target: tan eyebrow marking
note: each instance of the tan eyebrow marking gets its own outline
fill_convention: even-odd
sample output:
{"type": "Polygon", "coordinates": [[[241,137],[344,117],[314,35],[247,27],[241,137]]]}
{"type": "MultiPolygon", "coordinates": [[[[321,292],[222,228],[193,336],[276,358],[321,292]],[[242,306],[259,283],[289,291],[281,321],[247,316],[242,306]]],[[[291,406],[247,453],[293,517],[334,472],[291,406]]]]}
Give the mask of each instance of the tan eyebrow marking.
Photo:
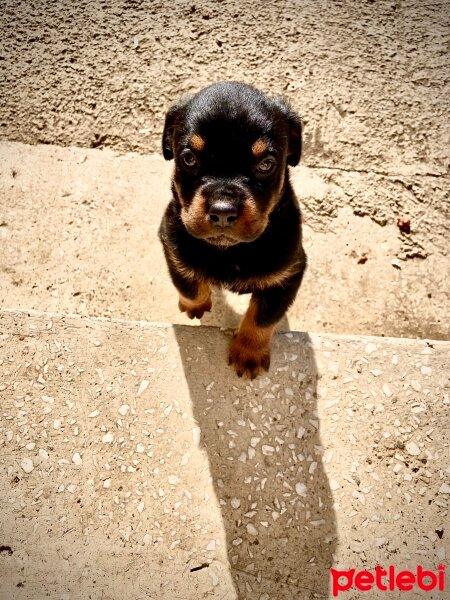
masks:
{"type": "Polygon", "coordinates": [[[252,153],[256,156],[258,156],[262,154],[268,150],[268,145],[266,141],[262,138],[259,138],[253,143],[252,148],[252,153]]]}
{"type": "Polygon", "coordinates": [[[195,134],[191,137],[190,141],[190,145],[194,148],[193,149],[198,151],[202,151],[205,145],[205,141],[199,134],[195,134]]]}

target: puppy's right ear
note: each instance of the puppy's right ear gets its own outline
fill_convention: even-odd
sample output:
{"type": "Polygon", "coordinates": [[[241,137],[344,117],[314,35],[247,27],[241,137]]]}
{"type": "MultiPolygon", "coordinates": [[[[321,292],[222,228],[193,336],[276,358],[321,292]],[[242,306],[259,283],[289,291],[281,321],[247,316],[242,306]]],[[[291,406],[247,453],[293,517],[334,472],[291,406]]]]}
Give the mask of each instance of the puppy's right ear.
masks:
{"type": "Polygon", "coordinates": [[[271,99],[274,105],[281,113],[288,125],[289,129],[289,137],[287,163],[291,166],[296,166],[300,161],[302,150],[302,121],[298,114],[295,112],[287,101],[281,98],[276,97],[271,99]]]}
{"type": "Polygon", "coordinates": [[[183,98],[171,107],[168,111],[166,115],[162,140],[162,147],[163,155],[166,160],[170,160],[174,158],[174,150],[173,146],[174,138],[174,133],[180,122],[180,120],[184,114],[185,110],[190,98],[183,98]]]}

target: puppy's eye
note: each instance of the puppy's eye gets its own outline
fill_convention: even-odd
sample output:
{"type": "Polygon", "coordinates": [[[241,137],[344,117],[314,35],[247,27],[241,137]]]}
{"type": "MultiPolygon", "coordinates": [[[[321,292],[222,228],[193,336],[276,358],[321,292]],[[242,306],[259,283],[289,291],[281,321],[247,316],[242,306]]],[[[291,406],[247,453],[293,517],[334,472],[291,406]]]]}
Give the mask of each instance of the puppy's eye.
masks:
{"type": "Polygon", "coordinates": [[[271,172],[272,172],[275,167],[276,164],[273,158],[269,157],[268,157],[264,159],[258,164],[257,169],[260,173],[267,174],[271,172]]]}
{"type": "Polygon", "coordinates": [[[192,168],[198,165],[198,162],[196,157],[192,151],[190,150],[185,150],[181,156],[181,159],[185,166],[192,168]]]}

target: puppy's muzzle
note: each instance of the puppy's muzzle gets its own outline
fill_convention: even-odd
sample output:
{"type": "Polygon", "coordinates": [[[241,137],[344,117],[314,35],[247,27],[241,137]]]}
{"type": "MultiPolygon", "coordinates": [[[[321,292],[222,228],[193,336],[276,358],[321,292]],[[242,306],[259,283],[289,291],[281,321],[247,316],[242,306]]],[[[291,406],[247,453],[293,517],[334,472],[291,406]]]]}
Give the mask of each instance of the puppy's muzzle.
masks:
{"type": "Polygon", "coordinates": [[[203,195],[206,199],[206,206],[208,218],[212,226],[220,228],[226,228],[232,226],[238,219],[247,195],[246,191],[239,183],[220,178],[212,181],[206,184],[202,191],[203,195]]]}
{"type": "Polygon", "coordinates": [[[238,209],[236,205],[230,201],[225,199],[221,199],[213,202],[211,205],[208,212],[209,219],[213,225],[223,228],[230,227],[238,219],[238,209]]]}

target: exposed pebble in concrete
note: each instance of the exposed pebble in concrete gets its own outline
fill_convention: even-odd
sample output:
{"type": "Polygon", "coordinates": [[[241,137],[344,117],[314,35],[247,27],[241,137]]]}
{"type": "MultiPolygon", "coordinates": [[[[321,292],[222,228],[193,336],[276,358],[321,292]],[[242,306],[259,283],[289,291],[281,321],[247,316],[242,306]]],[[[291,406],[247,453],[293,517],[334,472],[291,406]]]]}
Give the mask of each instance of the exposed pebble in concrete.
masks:
{"type": "Polygon", "coordinates": [[[75,465],[80,466],[82,463],[82,459],[79,453],[77,452],[75,453],[74,453],[72,457],[72,461],[75,465]]]}
{"type": "Polygon", "coordinates": [[[144,393],[147,388],[149,384],[149,381],[144,379],[144,380],[141,381],[137,394],[139,396],[140,396],[144,393]]]}
{"type": "Polygon", "coordinates": [[[405,447],[408,453],[412,456],[416,456],[420,455],[421,452],[420,449],[415,442],[410,442],[406,444],[405,447]]]}
{"type": "Polygon", "coordinates": [[[21,462],[21,466],[22,468],[25,473],[30,473],[32,472],[34,467],[32,459],[28,458],[24,458],[21,462]]]}

